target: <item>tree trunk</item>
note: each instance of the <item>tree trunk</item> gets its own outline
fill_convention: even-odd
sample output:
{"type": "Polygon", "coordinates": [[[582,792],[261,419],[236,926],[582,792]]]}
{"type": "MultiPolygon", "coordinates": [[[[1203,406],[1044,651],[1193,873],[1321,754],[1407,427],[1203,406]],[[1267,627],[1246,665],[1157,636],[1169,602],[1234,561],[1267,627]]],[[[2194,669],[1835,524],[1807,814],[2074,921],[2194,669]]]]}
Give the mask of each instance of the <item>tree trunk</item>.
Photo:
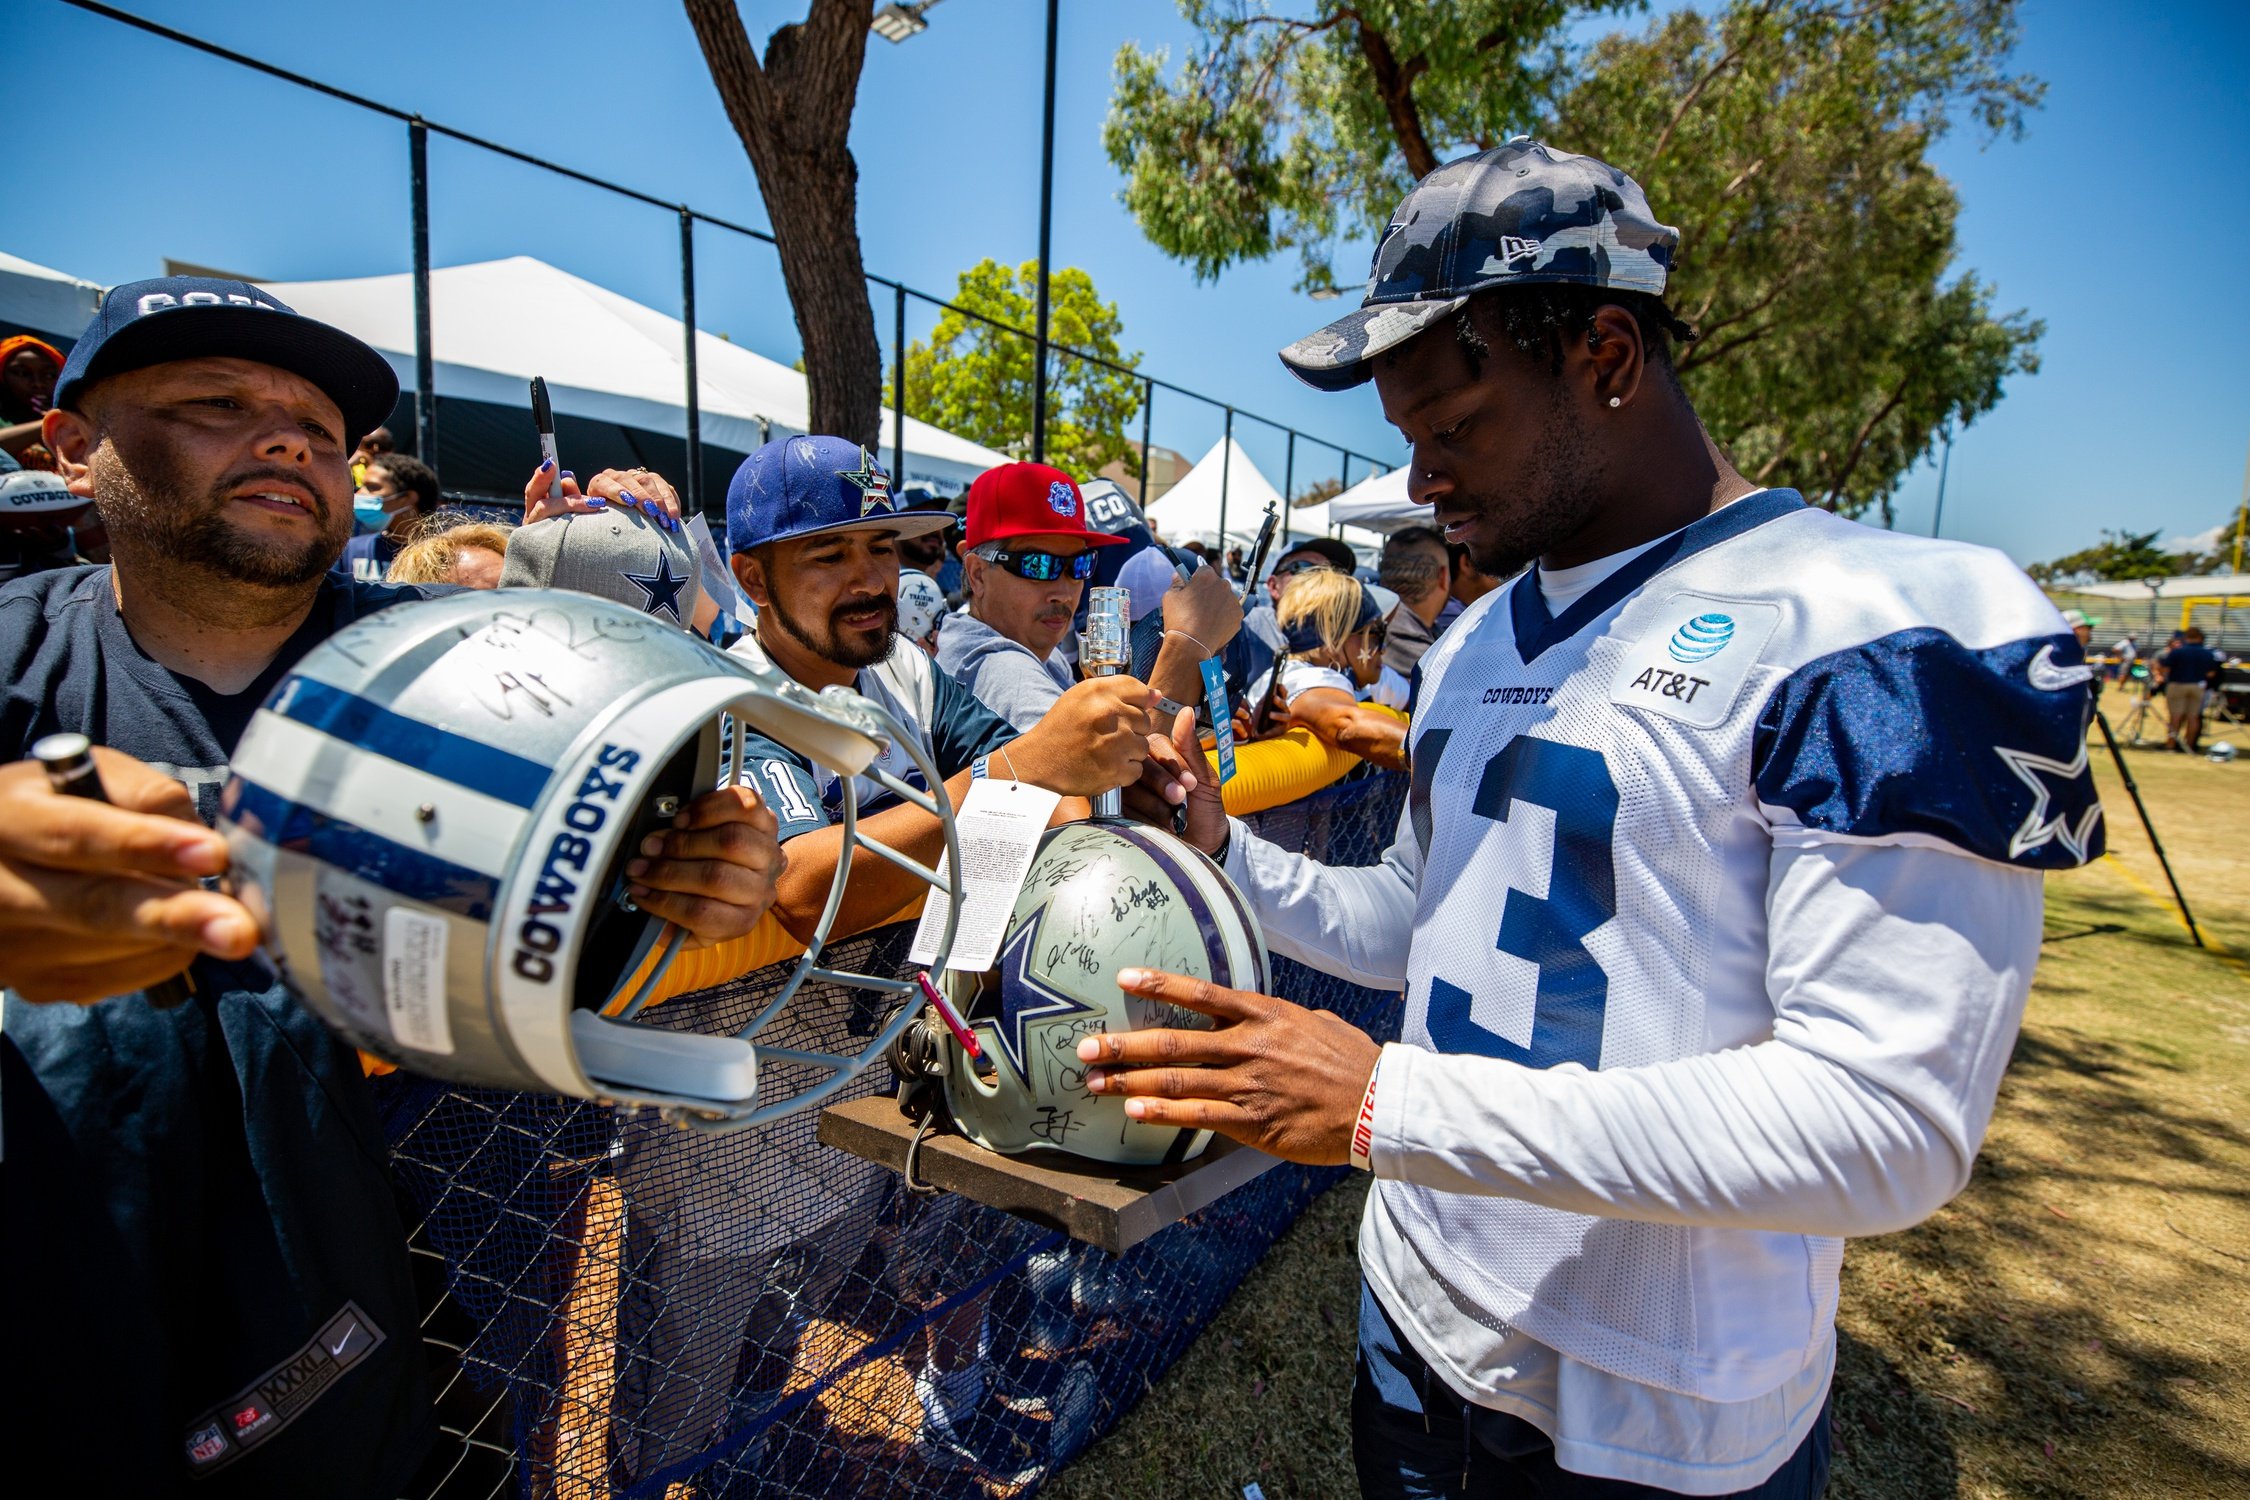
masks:
{"type": "Polygon", "coordinates": [[[806,21],[782,27],[770,37],[762,66],[733,0],[683,0],[725,109],[749,157],[778,245],[782,274],[803,345],[812,430],[877,445],[883,371],[856,223],[856,165],[848,147],[849,128],[874,0],[813,0],[806,21]]]}

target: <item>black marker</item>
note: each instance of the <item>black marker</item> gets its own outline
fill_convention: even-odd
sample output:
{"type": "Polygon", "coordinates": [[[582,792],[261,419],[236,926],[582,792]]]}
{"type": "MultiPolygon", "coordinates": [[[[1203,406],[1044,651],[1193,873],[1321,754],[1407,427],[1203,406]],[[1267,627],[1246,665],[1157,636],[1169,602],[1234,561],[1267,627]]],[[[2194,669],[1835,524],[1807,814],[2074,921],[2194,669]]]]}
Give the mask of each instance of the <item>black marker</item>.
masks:
{"type": "Polygon", "coordinates": [[[529,388],[543,462],[553,470],[549,493],[551,501],[560,503],[563,499],[563,476],[555,436],[553,412],[544,377],[532,377],[529,388]]]}
{"type": "Polygon", "coordinates": [[[1265,507],[1263,520],[1247,565],[1246,574],[1237,603],[1245,603],[1257,582],[1259,573],[1276,531],[1279,519],[1275,506],[1270,503],[1265,507]]]}
{"type": "MultiPolygon", "coordinates": [[[[110,803],[91,753],[91,741],[83,734],[59,733],[45,736],[32,745],[32,754],[44,767],[52,790],[60,795],[110,803]]],[[[195,991],[191,975],[185,972],[144,988],[148,999],[159,1008],[171,1008],[189,1000],[195,991]]]]}

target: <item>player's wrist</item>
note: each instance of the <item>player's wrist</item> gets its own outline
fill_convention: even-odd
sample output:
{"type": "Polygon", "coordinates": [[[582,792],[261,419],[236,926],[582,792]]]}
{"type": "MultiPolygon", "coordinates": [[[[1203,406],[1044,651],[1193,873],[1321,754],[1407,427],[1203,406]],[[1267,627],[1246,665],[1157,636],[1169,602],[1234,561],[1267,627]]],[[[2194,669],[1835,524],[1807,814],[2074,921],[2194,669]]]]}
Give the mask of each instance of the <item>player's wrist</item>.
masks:
{"type": "Polygon", "coordinates": [[[1383,1069],[1384,1050],[1378,1052],[1375,1063],[1371,1069],[1349,1130],[1347,1145],[1347,1157],[1349,1165],[1362,1171],[1373,1172],[1372,1155],[1374,1149],[1378,1091],[1383,1069]]]}

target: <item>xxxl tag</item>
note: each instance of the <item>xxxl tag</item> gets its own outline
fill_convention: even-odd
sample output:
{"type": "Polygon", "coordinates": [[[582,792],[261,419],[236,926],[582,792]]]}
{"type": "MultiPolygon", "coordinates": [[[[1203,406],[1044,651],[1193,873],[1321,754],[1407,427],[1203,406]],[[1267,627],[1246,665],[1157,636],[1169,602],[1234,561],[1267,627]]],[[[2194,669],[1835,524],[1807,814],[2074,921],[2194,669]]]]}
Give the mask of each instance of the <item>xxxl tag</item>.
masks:
{"type": "Polygon", "coordinates": [[[1776,605],[1680,593],[1664,601],[1651,615],[1649,629],[1626,652],[1609,694],[1615,703],[1654,712],[1698,728],[1712,728],[1724,722],[1781,616],[1776,605]]]}
{"type": "Polygon", "coordinates": [[[1205,696],[1214,730],[1220,781],[1222,786],[1233,778],[1236,768],[1231,716],[1222,666],[1216,658],[1207,658],[1199,665],[1205,696]]]}

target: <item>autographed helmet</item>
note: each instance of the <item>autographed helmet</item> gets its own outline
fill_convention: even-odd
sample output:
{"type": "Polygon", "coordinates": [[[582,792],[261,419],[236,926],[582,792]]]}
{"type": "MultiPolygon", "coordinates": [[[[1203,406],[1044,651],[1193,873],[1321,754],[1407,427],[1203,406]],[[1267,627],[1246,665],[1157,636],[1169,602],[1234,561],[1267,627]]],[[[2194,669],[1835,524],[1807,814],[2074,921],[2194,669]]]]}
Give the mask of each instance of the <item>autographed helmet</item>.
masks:
{"type": "Polygon", "coordinates": [[[731,1037],[657,1028],[634,1021],[682,944],[685,932],[633,905],[622,875],[639,842],[700,794],[737,781],[735,722],[748,724],[839,773],[846,839],[858,839],[854,775],[869,774],[942,817],[949,852],[957,846],[948,810],[869,763],[894,738],[919,764],[920,744],[868,701],[841,689],[819,694],[717,649],[670,623],[583,593],[505,588],[399,605],[355,623],[306,654],[242,735],[219,806],[241,896],[263,922],[269,955],[294,993],[356,1046],[416,1071],[460,1082],[655,1106],[681,1123],[719,1130],[760,1123],[825,1099],[882,1053],[893,1026],[856,1058],[789,1052],[787,1062],[814,1067],[825,1080],[782,1099],[761,1097],[754,1037],[810,975],[897,995],[913,991],[913,981],[816,969],[851,860],[841,860],[823,920],[790,979],[750,1024],[731,1037]]]}
{"type": "Polygon", "coordinates": [[[980,976],[952,974],[952,991],[985,1056],[980,1064],[948,1038],[943,1080],[947,1109],[964,1134],[987,1149],[1013,1154],[1045,1146],[1117,1165],[1191,1160],[1207,1146],[1211,1132],[1142,1124],[1127,1118],[1120,1097],[1088,1094],[1076,1048],[1085,1035],[1154,1026],[1205,1029],[1212,1023],[1199,1013],[1121,993],[1113,977],[1121,967],[1150,967],[1260,993],[1269,989],[1268,956],[1256,917],[1225,875],[1202,852],[1162,831],[1122,822],[1072,824],[1045,834],[1013,907],[995,969],[980,976]]]}

